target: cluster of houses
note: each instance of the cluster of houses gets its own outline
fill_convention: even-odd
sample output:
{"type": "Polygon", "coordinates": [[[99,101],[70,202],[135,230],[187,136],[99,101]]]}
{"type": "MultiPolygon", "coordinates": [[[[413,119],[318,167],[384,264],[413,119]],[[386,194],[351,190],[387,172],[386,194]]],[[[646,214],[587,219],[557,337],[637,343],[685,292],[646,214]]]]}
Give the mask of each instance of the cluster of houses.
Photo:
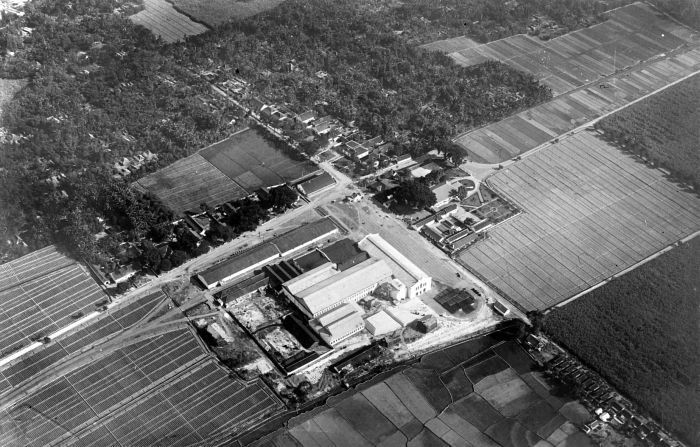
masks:
{"type": "Polygon", "coordinates": [[[370,234],[357,243],[348,239],[332,240],[340,233],[338,228],[329,217],[319,221],[305,225],[249,249],[196,275],[199,282],[207,289],[213,291],[222,307],[260,291],[266,290],[287,301],[296,309],[297,318],[329,346],[336,347],[349,337],[366,331],[378,337],[406,326],[420,317],[388,305],[368,316],[360,303],[379,288],[395,303],[417,297],[432,289],[432,278],[377,234],[370,234]]]}
{"type": "Polygon", "coordinates": [[[128,157],[124,157],[121,159],[114,162],[112,166],[114,172],[113,177],[116,178],[120,178],[128,176],[134,171],[138,170],[145,165],[157,159],[157,155],[148,150],[147,150],[128,157]]]}
{"type": "MultiPolygon", "coordinates": [[[[678,447],[678,442],[674,440],[653,421],[638,414],[634,410],[632,405],[623,397],[616,392],[600,377],[588,369],[574,358],[562,352],[547,363],[548,371],[557,378],[576,387],[582,400],[594,408],[597,419],[583,427],[586,433],[593,433],[603,428],[604,424],[610,424],[618,428],[622,428],[650,447],[678,447]]],[[[531,341],[529,346],[537,349],[539,345],[534,347],[531,341]]]]}
{"type": "Polygon", "coordinates": [[[484,235],[484,231],[494,224],[487,218],[480,218],[466,210],[458,203],[450,203],[427,216],[412,223],[410,227],[419,232],[436,245],[448,253],[453,254],[464,249],[484,235]]]}

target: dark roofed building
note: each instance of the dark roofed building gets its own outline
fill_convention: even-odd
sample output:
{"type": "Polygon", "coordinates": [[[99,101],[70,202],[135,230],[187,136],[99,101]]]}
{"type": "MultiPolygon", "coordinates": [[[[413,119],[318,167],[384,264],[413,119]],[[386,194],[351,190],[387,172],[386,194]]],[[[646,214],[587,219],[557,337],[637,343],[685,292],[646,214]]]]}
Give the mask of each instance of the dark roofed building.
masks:
{"type": "Polygon", "coordinates": [[[472,233],[456,241],[451,243],[449,246],[451,250],[456,251],[462,249],[466,247],[478,239],[479,235],[476,233],[472,233]]]}
{"type": "Polygon", "coordinates": [[[214,288],[236,277],[249,273],[276,258],[280,257],[280,252],[276,246],[270,243],[263,243],[241,253],[210,268],[198,274],[197,277],[204,286],[208,289],[214,288]]]}
{"type": "Polygon", "coordinates": [[[430,214],[430,215],[425,217],[425,218],[420,219],[412,224],[413,229],[418,230],[419,230],[424,226],[429,223],[434,222],[438,219],[438,215],[434,214],[430,214]]]}
{"type": "Polygon", "coordinates": [[[448,244],[451,244],[469,235],[473,231],[470,229],[464,229],[446,238],[445,242],[448,244]]]}
{"type": "Polygon", "coordinates": [[[307,196],[312,196],[316,194],[320,193],[334,186],[336,182],[334,178],[328,173],[324,171],[323,173],[299,184],[297,187],[301,193],[307,196]]]}
{"type": "Polygon", "coordinates": [[[474,310],[475,299],[469,291],[465,289],[448,289],[438,295],[435,299],[435,301],[451,313],[454,313],[460,311],[468,313],[474,310]]]}
{"type": "Polygon", "coordinates": [[[429,227],[424,227],[422,231],[427,238],[433,241],[438,243],[442,241],[443,237],[439,232],[429,227]]]}
{"type": "Polygon", "coordinates": [[[485,219],[472,226],[473,231],[478,232],[492,225],[492,224],[488,218],[485,219]]]}
{"type": "Polygon", "coordinates": [[[339,271],[343,271],[363,262],[369,258],[369,255],[358,247],[351,239],[342,239],[326,247],[321,250],[328,259],[331,262],[336,264],[339,271]]]}
{"type": "Polygon", "coordinates": [[[217,293],[215,296],[226,306],[232,301],[250,294],[267,287],[269,283],[269,278],[263,273],[258,273],[236,283],[217,293]]]}
{"type": "Polygon", "coordinates": [[[264,270],[270,278],[271,287],[278,291],[282,284],[302,274],[302,270],[294,263],[286,260],[275,264],[265,266],[264,270]]]}
{"type": "Polygon", "coordinates": [[[275,245],[283,257],[295,251],[301,249],[321,240],[339,231],[336,225],[328,217],[323,219],[301,226],[271,240],[270,243],[275,245]]]}
{"type": "Polygon", "coordinates": [[[294,259],[294,263],[304,272],[309,271],[324,264],[329,261],[324,254],[320,250],[316,249],[294,259]]]}

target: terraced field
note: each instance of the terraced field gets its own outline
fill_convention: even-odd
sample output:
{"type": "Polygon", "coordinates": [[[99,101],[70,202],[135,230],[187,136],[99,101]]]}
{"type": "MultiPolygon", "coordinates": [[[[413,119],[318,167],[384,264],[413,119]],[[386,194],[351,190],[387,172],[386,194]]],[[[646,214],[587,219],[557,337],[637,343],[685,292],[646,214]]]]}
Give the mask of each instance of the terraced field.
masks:
{"type": "Polygon", "coordinates": [[[524,35],[519,35],[476,46],[467,39],[462,48],[457,48],[460,42],[459,38],[431,43],[425,48],[445,51],[460,65],[469,66],[493,59],[509,64],[515,68],[532,74],[539,80],[550,87],[556,96],[613,74],[617,70],[632,66],[690,43],[700,42],[697,32],[681,25],[644,3],[636,3],[611,11],[607,21],[546,41],[524,35]]]}
{"type": "Polygon", "coordinates": [[[700,48],[691,48],[659,60],[645,64],[588,86],[559,96],[548,102],[519,113],[503,120],[469,132],[456,138],[455,142],[467,149],[472,160],[487,163],[500,163],[532,149],[605,114],[620,109],[633,101],[700,71],[700,48]]]}
{"type": "Polygon", "coordinates": [[[144,9],[130,17],[133,23],[143,26],[167,43],[172,43],[183,40],[187,36],[202,34],[208,30],[206,26],[200,23],[195,22],[185,15],[179,12],[166,0],[144,0],[144,9]]]}
{"type": "Polygon", "coordinates": [[[610,145],[590,131],[581,131],[558,142],[528,155],[518,162],[490,177],[488,183],[522,209],[523,213],[488,231],[488,238],[460,253],[459,262],[510,298],[521,310],[546,309],[597,284],[700,229],[700,199],[667,180],[661,171],[649,168],[638,160],[610,145]]]}
{"type": "Polygon", "coordinates": [[[587,413],[577,402],[554,396],[550,391],[553,387],[541,374],[533,370],[534,363],[522,348],[513,341],[498,342],[493,346],[479,346],[480,340],[467,343],[463,350],[477,354],[482,348],[487,350],[475,358],[455,355],[462,347],[431,354],[431,358],[375,383],[364,384],[333,399],[331,403],[290,421],[287,427],[255,443],[255,447],[292,446],[429,446],[526,447],[539,445],[588,447],[594,445],[574,424],[582,422],[569,420],[564,413],[572,407],[587,413]]]}

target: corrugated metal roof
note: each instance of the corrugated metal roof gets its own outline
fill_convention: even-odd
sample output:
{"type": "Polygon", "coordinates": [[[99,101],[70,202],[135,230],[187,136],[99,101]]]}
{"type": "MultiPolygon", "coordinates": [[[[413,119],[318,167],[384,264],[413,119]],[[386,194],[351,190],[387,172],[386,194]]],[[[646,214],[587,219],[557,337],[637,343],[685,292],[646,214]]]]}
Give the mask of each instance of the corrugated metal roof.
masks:
{"type": "Polygon", "coordinates": [[[285,253],[294,249],[302,246],[318,238],[338,230],[335,224],[328,218],[323,219],[304,225],[288,232],[269,241],[278,248],[280,252],[285,253]]]}
{"type": "Polygon", "coordinates": [[[300,292],[338,273],[335,263],[327,262],[325,264],[308,271],[299,276],[288,281],[283,284],[289,292],[295,295],[300,292]]]}
{"type": "Polygon", "coordinates": [[[378,259],[370,259],[362,263],[328,278],[321,282],[297,294],[298,298],[302,300],[311,313],[317,313],[346,299],[359,291],[388,278],[393,274],[385,261],[378,259]]]}
{"type": "Polygon", "coordinates": [[[323,173],[317,176],[303,182],[298,185],[302,192],[307,195],[312,194],[336,183],[334,178],[331,175],[324,171],[323,173]]]}
{"type": "Polygon", "coordinates": [[[200,273],[199,276],[208,286],[215,283],[244,270],[249,267],[256,264],[279,255],[279,251],[277,247],[269,243],[264,243],[254,247],[249,250],[244,252],[210,268],[200,273]]]}
{"type": "Polygon", "coordinates": [[[368,234],[359,244],[360,248],[364,249],[371,255],[376,258],[384,259],[390,263],[394,274],[405,284],[410,287],[420,280],[429,277],[427,274],[389,243],[377,234],[368,234]]]}

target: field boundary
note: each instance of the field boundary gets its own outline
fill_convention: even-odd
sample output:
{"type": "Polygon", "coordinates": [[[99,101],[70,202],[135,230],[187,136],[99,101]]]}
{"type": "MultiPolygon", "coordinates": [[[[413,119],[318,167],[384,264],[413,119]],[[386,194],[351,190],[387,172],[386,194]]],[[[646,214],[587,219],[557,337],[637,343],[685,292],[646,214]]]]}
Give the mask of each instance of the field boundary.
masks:
{"type": "MultiPolygon", "coordinates": [[[[658,89],[628,103],[619,108],[604,114],[588,122],[583,124],[572,130],[564,133],[546,142],[519,155],[521,159],[529,156],[547,147],[557,144],[562,137],[567,137],[587,129],[603,119],[611,115],[619,112],[639,102],[657,94],[667,89],[696,75],[700,74],[700,70],[698,70],[666,85],[658,89]]],[[[487,178],[498,172],[498,171],[488,173],[487,178]]],[[[514,164],[521,160],[516,161],[511,161],[508,165],[514,164]]],[[[669,173],[659,168],[655,168],[667,174],[669,173]]]]}
{"type": "Polygon", "coordinates": [[[566,300],[555,305],[549,308],[546,312],[549,312],[555,308],[562,307],[587,294],[594,290],[599,288],[607,284],[613,280],[635,269],[680,246],[680,244],[685,243],[700,235],[700,229],[694,233],[681,239],[676,242],[671,244],[637,263],[615,274],[609,278],[571,297],[566,300]]]}

